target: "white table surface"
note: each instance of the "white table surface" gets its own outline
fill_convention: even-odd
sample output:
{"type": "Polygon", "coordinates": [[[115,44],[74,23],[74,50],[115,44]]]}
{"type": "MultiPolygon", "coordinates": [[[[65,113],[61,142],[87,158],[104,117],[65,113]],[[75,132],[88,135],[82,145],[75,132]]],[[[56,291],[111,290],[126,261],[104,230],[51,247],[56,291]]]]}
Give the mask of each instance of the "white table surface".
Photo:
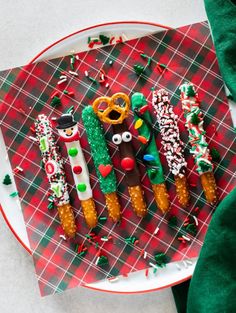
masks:
{"type": "MultiPolygon", "coordinates": [[[[147,0],[121,0],[117,1],[111,0],[88,0],[84,1],[72,0],[68,1],[56,0],[1,0],[0,19],[0,70],[25,64],[40,51],[47,46],[62,37],[85,27],[104,22],[123,20],[137,20],[154,22],[174,27],[205,20],[206,16],[202,0],[157,0],[153,1],[147,0]]],[[[84,288],[70,290],[62,294],[44,298],[40,297],[36,279],[34,275],[34,266],[31,258],[15,239],[0,214],[0,312],[5,313],[39,313],[43,312],[52,313],[88,313],[111,313],[125,312],[132,313],[172,313],[176,311],[171,289],[167,289],[156,292],[134,295],[116,295],[94,291],[84,288]]]]}

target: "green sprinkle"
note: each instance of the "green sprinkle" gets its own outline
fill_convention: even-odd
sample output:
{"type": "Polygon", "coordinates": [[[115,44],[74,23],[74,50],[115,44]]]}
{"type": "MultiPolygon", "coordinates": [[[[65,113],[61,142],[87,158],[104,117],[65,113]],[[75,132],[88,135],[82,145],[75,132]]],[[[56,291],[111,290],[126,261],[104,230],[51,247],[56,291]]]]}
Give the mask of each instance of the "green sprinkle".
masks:
{"type": "Polygon", "coordinates": [[[187,232],[195,236],[197,233],[197,228],[195,224],[193,223],[189,224],[188,224],[185,229],[186,229],[187,232]]]}
{"type": "Polygon", "coordinates": [[[197,114],[195,113],[194,112],[191,118],[191,123],[195,125],[198,125],[200,121],[200,120],[197,114]]]}
{"type": "Polygon", "coordinates": [[[49,210],[55,209],[54,208],[54,203],[52,202],[50,202],[47,207],[48,209],[49,210]]]}
{"type": "Polygon", "coordinates": [[[152,58],[150,56],[148,59],[147,66],[151,66],[150,65],[152,61],[152,58]]]}
{"type": "Polygon", "coordinates": [[[74,111],[74,106],[71,106],[71,107],[67,109],[65,113],[67,114],[75,112],[74,111]]]}
{"type": "Polygon", "coordinates": [[[88,239],[92,239],[92,238],[89,234],[85,234],[85,237],[88,239]]]}
{"type": "Polygon", "coordinates": [[[154,255],[155,260],[157,265],[162,268],[163,267],[165,267],[167,262],[167,258],[166,254],[162,253],[157,253],[159,254],[154,255]]]}
{"type": "Polygon", "coordinates": [[[149,57],[145,54],[143,52],[142,54],[141,52],[140,56],[146,59],[147,58],[149,57]]]}
{"type": "Polygon", "coordinates": [[[99,219],[99,221],[106,221],[107,219],[107,217],[105,216],[100,216],[99,219]]]}
{"type": "Polygon", "coordinates": [[[154,268],[153,270],[153,274],[156,274],[157,272],[157,268],[154,268]]]}
{"type": "Polygon", "coordinates": [[[164,64],[162,63],[161,63],[158,65],[164,68],[168,67],[164,64]]]}
{"type": "Polygon", "coordinates": [[[14,192],[10,194],[10,198],[11,197],[13,198],[19,195],[19,193],[18,192],[14,192]]]}
{"type": "Polygon", "coordinates": [[[4,178],[2,183],[5,185],[9,185],[13,183],[12,182],[9,174],[6,174],[4,178]]]}
{"type": "Polygon", "coordinates": [[[43,160],[41,160],[40,163],[40,168],[42,169],[46,168],[45,167],[43,160]]]}
{"type": "Polygon", "coordinates": [[[212,160],[218,162],[216,161],[220,161],[221,157],[219,152],[216,148],[212,148],[211,151],[212,160]]]}
{"type": "Polygon", "coordinates": [[[141,75],[144,71],[145,70],[144,66],[143,66],[139,64],[135,64],[133,67],[134,70],[137,75],[141,75]]]}
{"type": "Polygon", "coordinates": [[[125,242],[128,244],[134,244],[137,239],[135,236],[131,236],[126,238],[125,237],[125,242]]]}
{"type": "Polygon", "coordinates": [[[83,251],[79,253],[78,256],[82,257],[85,256],[85,255],[87,251],[83,251]]]}
{"type": "Polygon", "coordinates": [[[87,43],[89,44],[91,41],[91,37],[88,37],[88,39],[87,43]]]}
{"type": "Polygon", "coordinates": [[[95,247],[97,250],[99,246],[98,242],[96,242],[95,247]]]}
{"type": "Polygon", "coordinates": [[[98,261],[97,265],[102,266],[109,264],[108,263],[108,258],[106,256],[102,255],[101,255],[98,261]]]}
{"type": "Polygon", "coordinates": [[[69,92],[66,90],[63,91],[64,94],[68,94],[69,92]]]}
{"type": "Polygon", "coordinates": [[[173,216],[170,217],[168,221],[168,225],[171,227],[173,227],[177,226],[177,217],[173,215],[173,216]]]}
{"type": "Polygon", "coordinates": [[[97,80],[94,78],[90,76],[88,76],[89,80],[93,82],[93,83],[97,83],[97,80]]]}
{"type": "Polygon", "coordinates": [[[104,35],[100,35],[99,38],[103,45],[108,44],[110,40],[110,38],[104,35]]]}
{"type": "Polygon", "coordinates": [[[61,101],[59,97],[55,96],[54,96],[51,102],[51,106],[56,107],[56,106],[61,105],[61,101]]]}

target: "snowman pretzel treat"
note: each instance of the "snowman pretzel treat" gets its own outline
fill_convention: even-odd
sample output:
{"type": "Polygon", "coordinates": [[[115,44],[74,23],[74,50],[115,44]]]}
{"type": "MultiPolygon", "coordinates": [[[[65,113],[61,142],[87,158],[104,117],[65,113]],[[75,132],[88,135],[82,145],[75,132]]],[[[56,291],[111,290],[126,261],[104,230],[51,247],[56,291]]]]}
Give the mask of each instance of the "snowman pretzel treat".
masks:
{"type": "Polygon", "coordinates": [[[64,170],[63,164],[63,160],[58,150],[52,130],[51,124],[49,120],[46,115],[42,114],[37,117],[35,124],[36,136],[38,141],[44,167],[48,180],[50,184],[50,188],[52,192],[53,202],[57,207],[62,227],[66,235],[71,238],[75,237],[76,232],[76,228],[74,214],[71,206],[69,200],[68,187],[64,170]]]}
{"type": "Polygon", "coordinates": [[[129,98],[126,94],[122,93],[117,93],[110,97],[101,97],[96,99],[93,103],[93,107],[94,111],[97,115],[100,120],[113,126],[113,135],[112,140],[114,144],[118,147],[121,160],[121,167],[125,173],[125,178],[127,183],[133,209],[137,216],[142,217],[146,215],[147,211],[147,207],[144,199],[144,195],[140,180],[139,170],[136,163],[135,156],[133,149],[132,142],[132,135],[129,131],[128,127],[125,121],[129,113],[130,106],[130,102],[129,98]],[[103,102],[108,106],[104,111],[100,110],[100,106],[103,102]]]}
{"type": "Polygon", "coordinates": [[[93,198],[92,189],[90,183],[89,173],[88,169],[80,143],[80,137],[77,122],[73,118],[72,114],[64,114],[57,120],[58,124],[57,127],[58,133],[60,137],[59,139],[65,143],[70,162],[78,196],[80,201],[85,220],[89,228],[94,228],[97,224],[97,213],[94,202],[93,198]]]}

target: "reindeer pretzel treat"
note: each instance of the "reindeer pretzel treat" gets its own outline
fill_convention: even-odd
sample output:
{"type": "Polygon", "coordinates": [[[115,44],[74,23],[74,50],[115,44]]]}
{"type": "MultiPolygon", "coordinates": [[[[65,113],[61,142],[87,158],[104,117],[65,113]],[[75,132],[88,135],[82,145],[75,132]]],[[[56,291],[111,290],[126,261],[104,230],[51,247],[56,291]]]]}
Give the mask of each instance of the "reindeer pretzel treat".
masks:
{"type": "Polygon", "coordinates": [[[42,114],[38,116],[35,122],[35,126],[36,134],[38,140],[44,166],[51,189],[53,193],[52,195],[54,203],[57,207],[62,227],[66,235],[71,238],[75,236],[76,232],[76,228],[74,214],[71,206],[69,202],[68,186],[66,180],[63,164],[63,160],[58,150],[52,130],[51,124],[49,120],[46,115],[42,114]]]}
{"type": "Polygon", "coordinates": [[[170,103],[169,99],[168,92],[163,89],[157,91],[153,91],[152,105],[156,114],[157,120],[159,125],[160,131],[162,138],[162,144],[164,148],[166,157],[170,171],[174,176],[177,195],[180,204],[185,207],[189,204],[190,196],[187,182],[186,171],[187,163],[184,156],[183,151],[183,143],[180,138],[180,134],[179,129],[177,123],[177,115],[173,112],[173,107],[170,103]]]}
{"type": "Polygon", "coordinates": [[[189,142],[191,146],[190,153],[193,154],[195,164],[197,165],[197,172],[199,173],[203,190],[205,194],[206,199],[211,205],[217,201],[217,188],[213,172],[213,165],[211,161],[210,151],[209,151],[207,142],[206,141],[205,132],[203,126],[203,115],[200,109],[200,104],[198,96],[192,83],[187,83],[187,82],[180,86],[182,107],[186,120],[185,126],[188,130],[189,134],[189,142]]]}
{"type": "Polygon", "coordinates": [[[169,197],[167,191],[161,162],[156,144],[155,139],[153,132],[153,128],[151,116],[148,107],[146,99],[142,93],[134,93],[131,99],[132,107],[133,113],[134,111],[135,127],[139,134],[138,138],[141,142],[143,150],[142,151],[142,155],[143,163],[145,164],[147,173],[151,183],[157,205],[160,210],[164,213],[169,210],[169,197]]]}
{"type": "Polygon", "coordinates": [[[100,183],[100,187],[105,197],[108,210],[109,217],[116,223],[120,218],[120,206],[116,191],[117,191],[116,184],[116,178],[112,163],[107,146],[104,134],[103,128],[96,114],[91,106],[88,106],[82,110],[82,118],[83,122],[87,135],[97,175],[100,183]]]}
{"type": "Polygon", "coordinates": [[[112,139],[113,143],[119,147],[119,151],[121,159],[121,167],[125,172],[125,176],[130,196],[133,209],[137,216],[142,217],[146,215],[147,209],[143,194],[143,192],[140,181],[139,171],[136,163],[132,145],[131,143],[132,135],[129,131],[125,119],[129,115],[130,103],[129,97],[123,93],[117,93],[110,97],[102,97],[98,98],[94,101],[93,106],[94,111],[97,115],[101,121],[113,125],[113,135],[112,139]],[[101,103],[105,103],[108,107],[103,111],[99,109],[101,103]]]}

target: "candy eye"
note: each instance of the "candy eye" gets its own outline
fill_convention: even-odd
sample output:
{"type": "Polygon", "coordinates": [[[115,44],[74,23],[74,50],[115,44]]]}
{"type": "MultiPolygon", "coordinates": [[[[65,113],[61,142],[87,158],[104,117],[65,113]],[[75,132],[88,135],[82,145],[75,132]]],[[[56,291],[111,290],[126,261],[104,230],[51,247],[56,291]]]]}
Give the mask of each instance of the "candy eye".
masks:
{"type": "Polygon", "coordinates": [[[130,142],[132,139],[132,134],[130,132],[126,131],[127,132],[122,133],[122,140],[125,142],[130,142]]]}
{"type": "Polygon", "coordinates": [[[121,144],[122,140],[122,138],[120,134],[116,134],[114,135],[113,135],[112,139],[113,143],[117,145],[121,144]]]}

